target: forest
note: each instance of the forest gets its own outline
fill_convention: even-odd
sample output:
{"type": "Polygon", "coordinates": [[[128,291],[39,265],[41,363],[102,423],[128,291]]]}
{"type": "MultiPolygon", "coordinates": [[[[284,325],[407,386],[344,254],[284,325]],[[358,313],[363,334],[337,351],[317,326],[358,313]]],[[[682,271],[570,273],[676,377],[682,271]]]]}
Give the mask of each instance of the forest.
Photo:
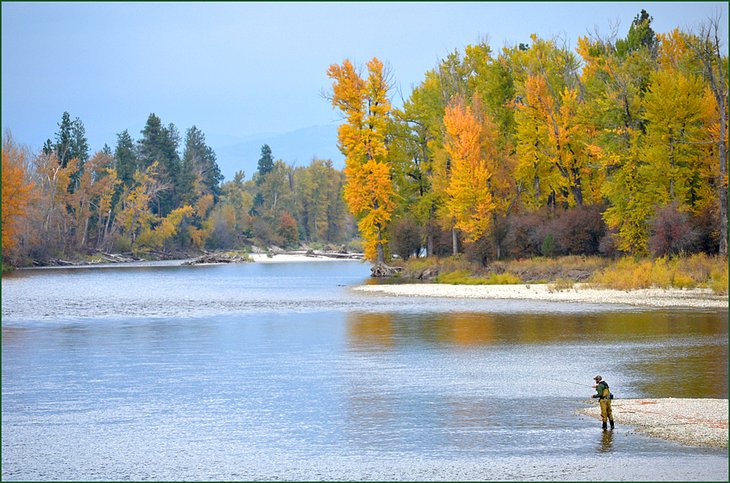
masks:
{"type": "Polygon", "coordinates": [[[2,263],[17,266],[98,252],[182,255],[205,249],[346,245],[378,263],[397,257],[459,255],[486,265],[495,260],[564,255],[665,256],[698,253],[727,255],[728,59],[721,48],[719,20],[709,20],[694,32],[655,33],[650,15],[642,9],[624,34],[581,36],[573,49],[563,40],[538,38],[496,51],[485,41],[454,51],[432,68],[398,107],[393,107],[393,80],[386,64],[375,57],[363,68],[346,60],[327,69],[332,88],[325,97],[343,117],[336,141],[345,158],[345,168],[338,171],[330,160],[313,159],[309,166],[294,166],[274,157],[271,147],[263,145],[257,169],[248,180],[242,171],[225,183],[203,132],[192,125],[182,138],[175,126],[151,113],[137,141],[126,129],[118,134],[115,145],[90,154],[82,121],[64,112],[53,141],[49,139],[37,154],[15,143],[9,131],[4,134],[2,149],[2,263]]]}

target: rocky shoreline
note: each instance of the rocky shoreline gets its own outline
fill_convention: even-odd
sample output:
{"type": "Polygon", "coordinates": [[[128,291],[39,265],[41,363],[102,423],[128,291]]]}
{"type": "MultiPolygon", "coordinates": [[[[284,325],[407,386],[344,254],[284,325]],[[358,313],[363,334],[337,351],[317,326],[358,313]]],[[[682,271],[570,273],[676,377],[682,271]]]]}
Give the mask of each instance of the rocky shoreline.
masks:
{"type": "Polygon", "coordinates": [[[362,260],[364,256],[360,253],[353,253],[340,250],[314,250],[310,249],[294,250],[283,250],[275,247],[265,250],[254,247],[250,253],[239,250],[230,251],[165,252],[147,252],[143,255],[136,255],[130,252],[126,253],[115,253],[97,252],[84,259],[50,259],[43,263],[35,262],[32,267],[17,267],[21,268],[40,268],[87,267],[100,265],[166,261],[180,261],[182,265],[218,264],[275,261],[308,261],[321,259],[344,260],[362,260]]]}
{"type": "MultiPolygon", "coordinates": [[[[677,442],[686,445],[719,448],[728,448],[728,399],[660,398],[662,399],[615,399],[612,403],[613,414],[617,429],[624,425],[633,427],[636,432],[650,436],[677,442]]],[[[597,401],[589,401],[591,407],[578,410],[578,413],[600,420],[600,409],[597,401]]]]}
{"type": "Polygon", "coordinates": [[[728,308],[728,295],[715,295],[710,289],[643,289],[627,291],[610,289],[595,289],[586,284],[575,284],[571,289],[558,289],[549,284],[481,285],[422,284],[368,285],[355,287],[353,290],[363,293],[408,297],[468,298],[477,299],[530,300],[569,303],[619,304],[650,307],[681,308],[711,308],[715,309],[728,308]]]}

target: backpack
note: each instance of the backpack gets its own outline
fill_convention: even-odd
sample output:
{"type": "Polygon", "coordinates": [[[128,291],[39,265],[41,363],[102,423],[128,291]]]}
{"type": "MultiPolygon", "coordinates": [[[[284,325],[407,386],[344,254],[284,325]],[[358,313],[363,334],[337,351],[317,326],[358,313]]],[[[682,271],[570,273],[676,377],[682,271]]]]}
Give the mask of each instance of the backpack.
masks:
{"type": "Polygon", "coordinates": [[[602,381],[598,384],[601,385],[605,386],[604,390],[609,390],[609,396],[606,398],[609,399],[614,399],[614,395],[612,391],[610,391],[608,383],[606,381],[602,381]]]}

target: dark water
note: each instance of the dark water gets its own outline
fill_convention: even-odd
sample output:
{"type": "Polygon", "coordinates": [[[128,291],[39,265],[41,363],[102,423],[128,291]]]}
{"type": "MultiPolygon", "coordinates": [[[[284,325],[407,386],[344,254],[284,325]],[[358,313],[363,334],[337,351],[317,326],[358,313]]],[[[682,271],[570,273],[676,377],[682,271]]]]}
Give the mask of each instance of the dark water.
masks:
{"type": "Polygon", "coordinates": [[[728,363],[728,311],[643,310],[627,307],[537,302],[409,299],[357,294],[347,288],[367,280],[369,267],[352,261],[183,267],[170,264],[144,264],[134,267],[21,271],[2,281],[2,480],[328,480],[728,480],[727,451],[687,447],[638,435],[626,426],[604,434],[596,421],[576,414],[593,392],[591,377],[600,372],[620,397],[727,397],[728,363]]]}

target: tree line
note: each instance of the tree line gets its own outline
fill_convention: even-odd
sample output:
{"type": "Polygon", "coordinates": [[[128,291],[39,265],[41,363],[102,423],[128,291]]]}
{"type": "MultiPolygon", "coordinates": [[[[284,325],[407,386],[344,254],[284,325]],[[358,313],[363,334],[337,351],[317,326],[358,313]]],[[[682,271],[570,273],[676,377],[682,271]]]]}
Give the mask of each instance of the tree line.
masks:
{"type": "Polygon", "coordinates": [[[346,158],[344,195],[357,220],[368,258],[384,262],[392,252],[402,256],[463,253],[482,262],[505,257],[569,254],[602,254],[665,255],[696,252],[727,254],[728,59],[721,51],[719,20],[709,20],[695,33],[677,30],[658,34],[651,28],[652,17],[643,9],[633,20],[625,37],[591,35],[579,38],[575,50],[556,39],[545,39],[532,35],[530,43],[506,47],[496,54],[485,41],[453,52],[432,69],[397,110],[388,97],[392,84],[387,68],[376,57],[367,64],[365,74],[348,60],[331,66],[326,74],[333,80],[329,99],[345,118],[338,132],[339,146],[346,158]]]}
{"type": "Polygon", "coordinates": [[[207,145],[204,133],[195,126],[187,129],[183,139],[174,124],[164,125],[158,115],[150,114],[136,142],[126,129],[118,134],[114,150],[107,145],[91,156],[82,121],[65,112],[52,141],[48,140],[37,155],[15,143],[10,132],[4,134],[2,148],[2,234],[3,262],[16,265],[100,252],[184,254],[201,249],[241,248],[252,245],[289,247],[304,242],[323,244],[342,244],[351,240],[355,225],[340,195],[344,177],[328,160],[313,159],[309,166],[294,166],[275,159],[268,144],[262,147],[257,171],[246,181],[244,171],[236,172],[232,180],[224,182],[213,149],[207,145]]]}
{"type": "Polygon", "coordinates": [[[151,113],[136,142],[126,130],[118,134],[115,146],[90,155],[82,121],[64,112],[56,134],[36,156],[15,144],[8,133],[3,139],[2,206],[3,259],[13,263],[92,251],[166,251],[239,247],[253,244],[291,246],[304,242],[344,244],[359,236],[368,259],[383,262],[395,253],[401,257],[462,254],[486,264],[492,259],[571,254],[667,255],[696,252],[727,254],[728,59],[721,49],[719,19],[709,20],[695,32],[655,33],[650,15],[643,9],[632,21],[624,37],[591,35],[578,38],[575,50],[559,40],[538,38],[494,52],[486,41],[454,51],[430,70],[397,109],[392,107],[392,80],[386,66],[377,57],[367,63],[365,73],[348,60],[327,69],[333,86],[327,97],[344,118],[338,132],[338,146],[345,157],[345,169],[337,171],[329,160],[316,160],[302,168],[274,159],[270,147],[263,145],[257,171],[247,181],[242,171],[224,183],[213,152],[199,128],[191,127],[182,139],[176,127],[151,113]]]}

